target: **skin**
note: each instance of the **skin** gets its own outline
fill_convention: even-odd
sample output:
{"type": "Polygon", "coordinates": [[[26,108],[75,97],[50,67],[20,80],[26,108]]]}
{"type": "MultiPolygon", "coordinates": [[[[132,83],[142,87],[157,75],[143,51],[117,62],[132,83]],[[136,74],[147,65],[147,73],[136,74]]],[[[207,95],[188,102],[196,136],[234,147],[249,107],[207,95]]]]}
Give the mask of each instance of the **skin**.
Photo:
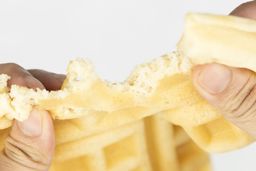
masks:
{"type": "MultiPolygon", "coordinates": [[[[207,100],[211,104],[220,110],[226,119],[227,119],[253,136],[256,137],[256,77],[255,73],[251,71],[246,69],[229,67],[224,65],[214,63],[212,64],[199,65],[193,68],[192,76],[194,85],[197,89],[201,96],[207,100]]],[[[247,18],[256,19],[256,1],[251,1],[241,5],[232,11],[230,15],[233,15],[247,18]]]]}
{"type": "MultiPolygon", "coordinates": [[[[29,119],[23,122],[14,121],[14,123],[10,133],[6,141],[4,150],[0,154],[0,170],[3,171],[45,171],[49,170],[54,150],[55,145],[55,141],[54,130],[52,120],[48,112],[46,111],[41,111],[33,110],[30,115],[29,119]]],[[[10,75],[11,79],[8,83],[9,86],[13,84],[24,86],[31,88],[38,88],[52,90],[59,90],[65,77],[64,75],[56,74],[41,70],[26,70],[20,66],[12,63],[7,64],[0,64],[0,73],[4,73],[10,75]]]]}
{"type": "MultiPolygon", "coordinates": [[[[194,67],[192,74],[194,84],[201,96],[207,100],[221,111],[226,118],[252,135],[256,137],[256,77],[254,72],[246,69],[234,68],[218,64],[207,64],[194,67]]],[[[30,115],[29,119],[23,122],[14,121],[14,123],[10,133],[6,141],[4,150],[0,154],[0,171],[48,171],[52,160],[55,144],[55,139],[52,119],[47,111],[43,111],[33,110],[30,115]]],[[[66,76],[41,70],[27,70],[16,64],[11,63],[7,64],[0,64],[0,73],[4,73],[10,75],[11,79],[8,83],[9,86],[15,84],[32,88],[38,88],[50,90],[59,90],[65,77],[66,76]]],[[[236,8],[230,15],[234,15],[254,19],[256,19],[256,1],[250,1],[252,2],[245,3],[236,8]]]]}

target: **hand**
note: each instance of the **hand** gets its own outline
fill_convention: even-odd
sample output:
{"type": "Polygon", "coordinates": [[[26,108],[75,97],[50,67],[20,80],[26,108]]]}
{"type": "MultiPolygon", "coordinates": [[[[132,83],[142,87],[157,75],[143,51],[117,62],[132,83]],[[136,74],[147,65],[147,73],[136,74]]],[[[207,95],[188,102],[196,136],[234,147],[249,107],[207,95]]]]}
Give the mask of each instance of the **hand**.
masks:
{"type": "MultiPolygon", "coordinates": [[[[54,150],[55,144],[55,139],[53,125],[52,120],[50,116],[47,111],[40,111],[34,109],[31,113],[29,118],[23,122],[14,121],[13,126],[9,135],[6,141],[4,150],[0,154],[0,171],[46,171],[49,169],[54,150]]],[[[26,70],[16,64],[0,64],[0,73],[4,73],[10,75],[11,79],[8,83],[9,86],[13,84],[24,86],[31,88],[38,88],[51,90],[55,90],[59,89],[65,77],[64,75],[60,75],[40,70],[26,70]]]]}
{"type": "MultiPolygon", "coordinates": [[[[205,65],[200,65],[193,68],[192,77],[193,75],[193,82],[199,93],[211,104],[219,109],[223,113],[225,117],[236,125],[244,130],[256,138],[256,74],[250,70],[238,68],[230,67],[224,65],[216,64],[207,64],[205,65]]],[[[232,12],[231,15],[234,15],[254,19],[256,20],[256,1],[250,1],[252,2],[245,3],[241,5],[232,12]]]]}

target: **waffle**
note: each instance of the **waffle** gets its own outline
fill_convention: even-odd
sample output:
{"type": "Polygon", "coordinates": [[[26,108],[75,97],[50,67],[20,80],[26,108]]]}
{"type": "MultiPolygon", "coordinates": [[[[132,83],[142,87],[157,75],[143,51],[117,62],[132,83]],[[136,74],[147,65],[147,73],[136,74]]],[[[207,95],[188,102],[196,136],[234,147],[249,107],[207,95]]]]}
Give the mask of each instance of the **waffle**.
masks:
{"type": "Polygon", "coordinates": [[[3,129],[10,127],[13,119],[24,120],[28,117],[32,107],[49,111],[54,119],[57,146],[51,171],[126,171],[207,171],[211,170],[208,154],[203,151],[218,152],[233,150],[245,146],[253,142],[254,138],[226,120],[219,111],[210,105],[197,93],[192,84],[190,72],[193,65],[211,62],[217,62],[233,66],[249,68],[254,71],[256,70],[256,60],[253,56],[256,46],[256,33],[256,23],[252,20],[229,16],[218,16],[206,14],[188,14],[186,18],[185,30],[176,52],[161,56],[147,63],[137,66],[125,81],[118,83],[114,83],[103,80],[97,75],[91,63],[87,60],[78,59],[70,62],[67,71],[67,77],[60,91],[35,90],[13,85],[9,88],[7,87],[8,75],[0,74],[0,127],[4,130],[0,131],[0,147],[3,148],[3,142],[8,133],[8,129],[3,129]],[[233,42],[236,37],[242,40],[233,42]],[[230,59],[230,55],[235,58],[230,59]]]}
{"type": "Polygon", "coordinates": [[[56,150],[56,158],[54,159],[54,163],[50,171],[70,171],[68,170],[77,171],[149,171],[153,170],[158,171],[210,171],[211,167],[207,153],[198,148],[183,130],[182,128],[171,124],[159,115],[158,115],[145,118],[108,131],[103,132],[99,134],[94,134],[90,136],[80,137],[76,140],[71,141],[58,144],[56,150]]]}

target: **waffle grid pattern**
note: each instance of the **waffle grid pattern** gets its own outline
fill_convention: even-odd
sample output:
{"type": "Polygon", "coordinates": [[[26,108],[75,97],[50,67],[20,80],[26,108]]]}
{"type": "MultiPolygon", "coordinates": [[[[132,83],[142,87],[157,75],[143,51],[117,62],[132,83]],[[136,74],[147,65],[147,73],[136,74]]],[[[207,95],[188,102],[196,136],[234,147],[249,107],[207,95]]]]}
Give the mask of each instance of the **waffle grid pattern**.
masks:
{"type": "Polygon", "coordinates": [[[163,119],[161,115],[155,115],[143,119],[120,127],[97,134],[93,134],[88,136],[80,137],[71,141],[58,144],[56,150],[56,155],[59,158],[55,158],[52,166],[51,171],[66,171],[70,170],[75,171],[210,171],[211,169],[209,159],[207,154],[197,147],[183,130],[182,128],[173,125],[163,119]]]}

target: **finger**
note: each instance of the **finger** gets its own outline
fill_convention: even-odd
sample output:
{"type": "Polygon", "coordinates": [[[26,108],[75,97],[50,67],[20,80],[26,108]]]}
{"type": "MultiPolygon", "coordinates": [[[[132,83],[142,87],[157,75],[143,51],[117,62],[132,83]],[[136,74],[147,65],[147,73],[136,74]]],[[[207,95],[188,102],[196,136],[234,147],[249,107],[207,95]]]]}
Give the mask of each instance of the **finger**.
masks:
{"type": "Polygon", "coordinates": [[[29,72],[20,66],[16,64],[12,63],[7,63],[5,64],[0,64],[0,74],[6,74],[10,76],[12,78],[8,81],[8,85],[9,87],[13,84],[19,85],[20,86],[24,86],[30,88],[39,88],[43,89],[44,87],[42,83],[31,75],[29,72]]]}
{"type": "Polygon", "coordinates": [[[6,141],[4,150],[0,153],[0,170],[3,171],[48,171],[50,165],[54,150],[55,142],[54,137],[54,133],[53,124],[51,119],[48,113],[44,111],[33,110],[30,115],[29,119],[25,120],[24,122],[20,122],[16,121],[13,126],[10,134],[6,141]]]}
{"type": "Polygon", "coordinates": [[[28,70],[31,74],[41,82],[47,90],[57,90],[61,89],[62,84],[66,77],[66,76],[62,74],[58,74],[42,70],[34,69],[30,69],[32,70],[28,70]]]}
{"type": "Polygon", "coordinates": [[[218,64],[207,64],[205,65],[201,65],[194,67],[192,74],[194,84],[201,96],[205,98],[211,104],[219,109],[224,115],[228,119],[234,123],[241,128],[248,132],[252,135],[256,137],[256,77],[255,73],[249,70],[245,69],[228,67],[224,65],[218,64]]]}
{"type": "MultiPolygon", "coordinates": [[[[223,65],[212,64],[210,65],[203,65],[195,67],[192,74],[193,76],[193,81],[195,86],[198,90],[201,95],[213,105],[220,109],[227,118],[228,119],[246,131],[256,136],[256,130],[255,126],[256,121],[253,110],[254,110],[255,106],[253,97],[255,92],[254,83],[254,73],[248,70],[244,69],[233,68],[229,68],[223,65]],[[232,81],[228,80],[229,77],[232,77],[232,81]],[[204,86],[203,82],[207,83],[209,84],[204,86]],[[203,76],[206,79],[203,81],[203,76]],[[227,72],[223,71],[226,69],[227,72]]],[[[239,6],[230,13],[230,15],[254,19],[256,19],[256,1],[249,1],[251,2],[244,3],[239,6]]]]}
{"type": "Polygon", "coordinates": [[[230,13],[232,15],[243,17],[247,18],[256,19],[256,1],[249,1],[251,2],[244,3],[239,6],[230,13]]]}

